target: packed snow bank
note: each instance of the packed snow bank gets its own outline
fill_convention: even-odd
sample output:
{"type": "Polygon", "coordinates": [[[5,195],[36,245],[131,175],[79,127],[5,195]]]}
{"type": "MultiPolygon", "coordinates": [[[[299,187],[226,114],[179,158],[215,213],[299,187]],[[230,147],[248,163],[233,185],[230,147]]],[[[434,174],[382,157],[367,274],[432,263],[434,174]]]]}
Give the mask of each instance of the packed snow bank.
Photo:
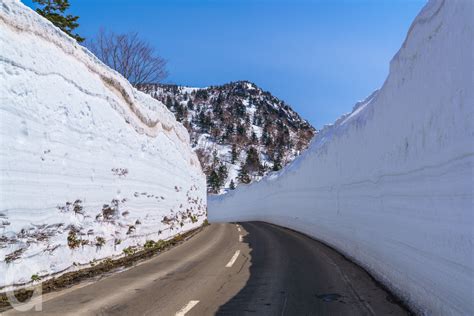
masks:
{"type": "Polygon", "coordinates": [[[0,288],[29,281],[33,274],[46,275],[88,264],[93,260],[121,254],[125,248],[142,244],[148,239],[166,239],[180,232],[199,226],[205,218],[206,204],[206,182],[199,163],[190,146],[187,131],[162,104],[145,94],[137,91],[121,76],[104,65],[90,53],[50,23],[17,1],[2,0],[0,8],[0,167],[0,288]]]}
{"type": "Polygon", "coordinates": [[[440,315],[474,315],[473,180],[474,144],[473,25],[473,1],[430,1],[416,18],[401,49],[392,60],[389,75],[382,88],[365,101],[358,104],[353,111],[319,133],[314,140],[309,150],[288,167],[256,184],[242,187],[227,195],[209,198],[208,212],[210,221],[243,221],[256,220],[270,222],[304,232],[336,248],[366,268],[379,280],[390,288],[420,313],[440,315]]]}

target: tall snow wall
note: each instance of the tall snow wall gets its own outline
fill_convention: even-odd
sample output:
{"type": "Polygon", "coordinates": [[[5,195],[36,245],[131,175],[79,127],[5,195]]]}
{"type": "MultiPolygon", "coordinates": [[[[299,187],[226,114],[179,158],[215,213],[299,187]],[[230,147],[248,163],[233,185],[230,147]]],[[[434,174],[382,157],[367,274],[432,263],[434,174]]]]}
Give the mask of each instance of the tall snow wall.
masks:
{"type": "Polygon", "coordinates": [[[191,148],[187,131],[162,104],[149,96],[136,90],[120,75],[103,64],[88,51],[36,13],[19,2],[12,0],[0,0],[0,290],[30,281],[32,275],[46,276],[78,268],[99,259],[121,255],[126,247],[141,245],[147,240],[166,239],[201,225],[206,216],[206,182],[197,158],[191,148]]]}
{"type": "Polygon", "coordinates": [[[410,305],[416,312],[433,315],[474,315],[473,160],[474,146],[473,17],[474,1],[460,0],[456,1],[430,1],[416,17],[400,50],[391,61],[389,75],[381,89],[355,106],[353,112],[340,118],[334,125],[326,127],[316,136],[308,150],[287,168],[255,184],[241,187],[226,195],[208,198],[209,221],[264,221],[298,230],[332,246],[364,267],[410,305]]]}

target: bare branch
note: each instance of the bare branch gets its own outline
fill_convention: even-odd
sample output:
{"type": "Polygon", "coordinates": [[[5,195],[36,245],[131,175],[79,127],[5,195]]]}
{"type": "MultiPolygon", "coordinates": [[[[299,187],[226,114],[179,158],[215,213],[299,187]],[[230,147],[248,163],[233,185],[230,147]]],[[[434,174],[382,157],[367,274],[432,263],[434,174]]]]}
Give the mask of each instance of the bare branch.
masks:
{"type": "Polygon", "coordinates": [[[167,77],[168,73],[166,69],[166,61],[155,53],[155,49],[147,42],[139,38],[138,33],[118,34],[112,32],[108,32],[101,28],[94,39],[88,41],[86,45],[97,57],[110,67],[120,73],[135,86],[150,83],[155,83],[159,82],[167,77]]]}

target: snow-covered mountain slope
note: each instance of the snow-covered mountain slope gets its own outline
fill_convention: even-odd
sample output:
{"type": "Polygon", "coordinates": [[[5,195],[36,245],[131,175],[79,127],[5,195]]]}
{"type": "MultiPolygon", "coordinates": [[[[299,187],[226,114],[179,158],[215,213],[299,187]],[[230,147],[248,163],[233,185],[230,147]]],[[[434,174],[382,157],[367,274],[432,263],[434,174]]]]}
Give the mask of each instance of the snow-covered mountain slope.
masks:
{"type": "Polygon", "coordinates": [[[315,132],[314,128],[297,114],[289,105],[248,81],[238,81],[223,85],[204,88],[193,88],[174,85],[152,84],[142,85],[140,89],[161,101],[175,114],[178,121],[182,122],[189,131],[192,145],[208,178],[208,192],[213,193],[223,193],[239,184],[257,181],[273,170],[278,170],[292,161],[308,146],[315,132]]]}
{"type": "Polygon", "coordinates": [[[240,187],[227,195],[210,198],[208,208],[210,221],[235,221],[258,220],[274,223],[301,231],[334,247],[363,266],[421,314],[436,315],[474,315],[474,228],[473,172],[474,166],[474,66],[473,40],[474,36],[473,1],[436,1],[428,3],[415,19],[401,48],[391,62],[389,75],[382,88],[365,101],[358,104],[353,111],[319,133],[305,153],[281,171],[255,184],[240,187]]]}
{"type": "Polygon", "coordinates": [[[18,1],[2,0],[0,8],[0,281],[0,287],[30,281],[32,274],[42,276],[89,264],[92,260],[123,254],[123,249],[143,243],[149,239],[166,239],[180,232],[199,226],[206,217],[206,182],[197,157],[191,148],[187,131],[161,103],[149,96],[136,90],[120,75],[103,64],[90,53],[50,23],[18,1]]]}

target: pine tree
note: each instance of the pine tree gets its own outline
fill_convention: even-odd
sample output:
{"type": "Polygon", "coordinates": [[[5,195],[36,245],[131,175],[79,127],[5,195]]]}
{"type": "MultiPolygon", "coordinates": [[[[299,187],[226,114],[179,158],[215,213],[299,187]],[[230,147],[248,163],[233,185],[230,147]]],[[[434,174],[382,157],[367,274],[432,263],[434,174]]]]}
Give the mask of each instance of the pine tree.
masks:
{"type": "Polygon", "coordinates": [[[208,94],[207,90],[201,89],[202,90],[197,90],[197,92],[195,94],[195,98],[198,99],[204,100],[204,101],[208,99],[208,94]]]}
{"type": "Polygon", "coordinates": [[[231,161],[232,165],[233,163],[234,165],[238,158],[238,156],[237,148],[236,144],[232,144],[231,157],[231,161]]]}
{"type": "Polygon", "coordinates": [[[248,127],[250,127],[250,122],[251,124],[250,117],[246,112],[244,115],[245,126],[248,127]]]}
{"type": "Polygon", "coordinates": [[[171,95],[167,95],[166,99],[165,104],[168,109],[171,109],[173,106],[173,102],[170,96],[171,95]]]}
{"type": "Polygon", "coordinates": [[[230,140],[234,132],[234,129],[233,124],[228,124],[226,127],[225,133],[223,135],[223,139],[226,140],[230,140]]]}
{"type": "Polygon", "coordinates": [[[42,8],[37,8],[35,11],[50,21],[56,26],[80,43],[84,41],[85,39],[77,34],[73,34],[73,30],[77,28],[80,25],[76,21],[80,18],[77,16],[69,15],[65,15],[65,11],[70,7],[69,0],[32,0],[36,3],[42,8]]]}
{"type": "Polygon", "coordinates": [[[221,105],[222,104],[217,102],[214,104],[213,111],[214,115],[221,120],[222,120],[223,116],[223,109],[221,105]]]}
{"type": "Polygon", "coordinates": [[[251,179],[250,177],[246,166],[244,162],[241,166],[240,170],[239,168],[238,178],[240,182],[240,183],[244,183],[246,184],[250,183],[251,179]]]}
{"type": "Polygon", "coordinates": [[[266,145],[267,143],[267,139],[269,138],[268,133],[266,129],[264,129],[261,136],[260,141],[262,144],[266,145]]]}
{"type": "Polygon", "coordinates": [[[238,100],[232,109],[234,110],[234,114],[238,117],[240,118],[244,118],[246,113],[246,108],[244,104],[238,100]]]}
{"type": "Polygon", "coordinates": [[[194,110],[194,105],[191,99],[189,99],[187,103],[187,108],[188,106],[189,110],[194,110]]]}
{"type": "Polygon", "coordinates": [[[182,108],[179,104],[177,107],[175,106],[176,111],[175,114],[176,119],[178,122],[182,122],[183,120],[183,113],[182,108]]]}
{"type": "Polygon", "coordinates": [[[278,171],[282,168],[281,161],[280,157],[278,156],[274,159],[273,164],[272,171],[278,171]]]}
{"type": "Polygon", "coordinates": [[[188,113],[188,108],[185,104],[183,107],[183,116],[185,120],[186,122],[187,120],[189,111],[188,113]]]}
{"type": "Polygon", "coordinates": [[[257,151],[254,147],[250,147],[248,150],[246,159],[245,164],[247,170],[252,172],[260,170],[262,166],[260,160],[259,155],[257,151]]]}
{"type": "Polygon", "coordinates": [[[233,190],[236,188],[235,185],[234,181],[232,180],[234,179],[232,179],[229,186],[230,189],[233,190]]]}
{"type": "Polygon", "coordinates": [[[237,126],[237,134],[242,136],[245,135],[245,127],[239,123],[237,126]]]}
{"type": "Polygon", "coordinates": [[[209,114],[208,116],[204,111],[201,111],[199,114],[199,125],[201,128],[203,132],[208,132],[210,128],[212,125],[212,120],[209,114]]]}
{"type": "Polygon", "coordinates": [[[227,167],[223,164],[221,164],[218,169],[219,185],[220,187],[224,186],[224,185],[226,181],[228,176],[228,172],[227,167]]]}
{"type": "Polygon", "coordinates": [[[216,98],[216,103],[217,105],[221,105],[223,102],[224,101],[222,96],[219,92],[217,99],[216,98]]]}
{"type": "Polygon", "coordinates": [[[255,132],[252,132],[251,139],[253,144],[258,144],[258,138],[255,132]]]}
{"type": "Polygon", "coordinates": [[[209,173],[208,180],[208,191],[211,193],[218,193],[220,189],[220,183],[218,174],[214,169],[209,173]]]}
{"type": "Polygon", "coordinates": [[[174,106],[176,113],[175,114],[177,121],[182,122],[187,120],[188,113],[187,108],[187,107],[180,104],[176,102],[174,106]]]}

